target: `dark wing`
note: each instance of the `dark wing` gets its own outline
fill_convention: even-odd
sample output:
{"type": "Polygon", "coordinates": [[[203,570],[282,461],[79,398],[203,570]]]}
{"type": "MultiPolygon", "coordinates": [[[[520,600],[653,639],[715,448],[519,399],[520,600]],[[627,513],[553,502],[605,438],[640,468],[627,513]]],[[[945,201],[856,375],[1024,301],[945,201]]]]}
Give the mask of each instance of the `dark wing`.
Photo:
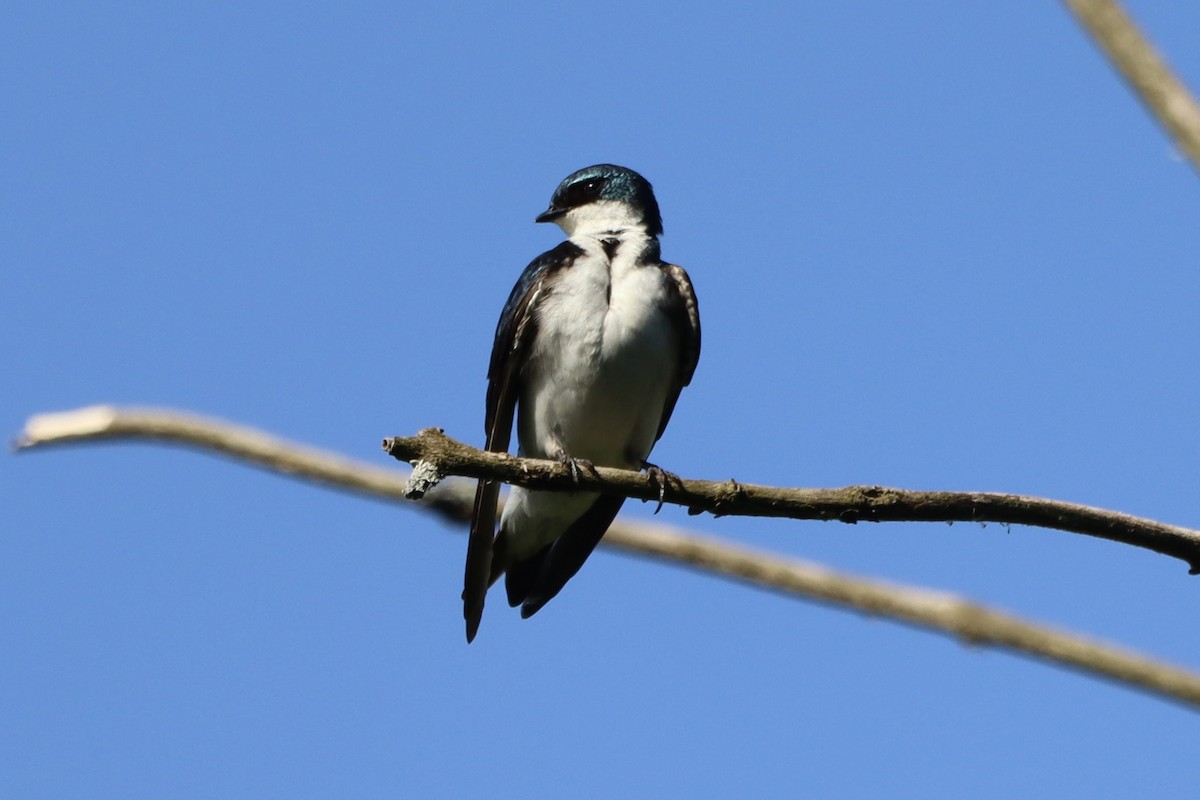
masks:
{"type": "Polygon", "coordinates": [[[509,605],[521,604],[521,618],[529,618],[560,592],[565,585],[581,568],[612,523],[626,498],[618,495],[601,495],[561,536],[532,558],[511,565],[506,578],[509,605]]]}
{"type": "MultiPolygon", "coordinates": [[[[535,337],[537,304],[545,293],[547,277],[571,264],[584,251],[570,242],[565,242],[541,255],[527,266],[511,292],[498,323],[488,373],[488,387],[485,419],[486,451],[507,452],[511,437],[515,409],[520,392],[520,370],[529,342],[535,337]]],[[[477,486],[466,558],[463,599],[468,643],[475,637],[482,617],[485,596],[490,584],[493,542],[499,487],[499,482],[481,480],[477,486]]]]}
{"type": "Polygon", "coordinates": [[[669,288],[666,311],[679,338],[680,347],[678,381],[667,398],[655,440],[661,437],[672,414],[682,388],[690,383],[699,360],[701,345],[701,331],[697,300],[690,280],[685,270],[677,265],[663,264],[662,268],[669,279],[668,284],[669,288]]]}

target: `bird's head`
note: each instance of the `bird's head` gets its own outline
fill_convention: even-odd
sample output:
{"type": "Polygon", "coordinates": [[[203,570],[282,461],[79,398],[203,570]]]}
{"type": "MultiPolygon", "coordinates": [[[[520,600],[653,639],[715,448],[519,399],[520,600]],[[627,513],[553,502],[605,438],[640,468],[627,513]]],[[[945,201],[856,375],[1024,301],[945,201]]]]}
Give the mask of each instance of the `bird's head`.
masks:
{"type": "Polygon", "coordinates": [[[598,233],[606,231],[617,231],[634,227],[642,229],[650,236],[660,236],[663,230],[660,212],[650,183],[638,173],[627,168],[610,164],[599,164],[576,171],[562,181],[554,192],[548,209],[536,217],[536,222],[555,222],[570,236],[580,233],[598,233]]]}

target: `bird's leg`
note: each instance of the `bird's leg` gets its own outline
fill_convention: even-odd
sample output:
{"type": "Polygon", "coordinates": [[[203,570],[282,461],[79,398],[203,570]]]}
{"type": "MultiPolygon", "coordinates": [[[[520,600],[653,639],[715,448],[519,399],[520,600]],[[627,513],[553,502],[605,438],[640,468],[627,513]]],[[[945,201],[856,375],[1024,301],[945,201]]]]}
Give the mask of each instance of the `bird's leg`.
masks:
{"type": "Polygon", "coordinates": [[[646,471],[649,482],[658,488],[658,503],[654,513],[658,513],[664,505],[666,488],[670,483],[682,488],[682,480],[678,475],[669,472],[641,458],[642,468],[646,471]]]}

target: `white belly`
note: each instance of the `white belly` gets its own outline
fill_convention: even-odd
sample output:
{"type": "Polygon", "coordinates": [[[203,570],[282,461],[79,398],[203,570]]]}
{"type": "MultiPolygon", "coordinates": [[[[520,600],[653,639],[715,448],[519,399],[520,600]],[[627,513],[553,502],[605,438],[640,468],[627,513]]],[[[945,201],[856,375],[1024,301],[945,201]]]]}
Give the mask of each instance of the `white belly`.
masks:
{"type": "Polygon", "coordinates": [[[677,342],[659,301],[666,289],[664,273],[653,267],[634,267],[616,262],[610,271],[606,259],[587,254],[568,270],[543,304],[537,321],[538,331],[524,378],[517,430],[523,453],[537,457],[557,457],[560,453],[607,466],[639,468],[653,446],[666,399],[667,389],[677,381],[677,342]]]}
{"type": "MultiPolygon", "coordinates": [[[[540,307],[536,336],[523,374],[517,426],[521,453],[530,457],[557,458],[563,455],[605,466],[640,469],[655,443],[668,391],[677,384],[679,342],[663,309],[667,288],[665,275],[656,267],[635,267],[617,258],[611,266],[596,244],[569,268],[540,307]]],[[[527,558],[563,534],[592,504],[598,495],[588,492],[553,493],[528,491],[514,487],[502,514],[501,526],[508,534],[512,556],[527,558]]]]}

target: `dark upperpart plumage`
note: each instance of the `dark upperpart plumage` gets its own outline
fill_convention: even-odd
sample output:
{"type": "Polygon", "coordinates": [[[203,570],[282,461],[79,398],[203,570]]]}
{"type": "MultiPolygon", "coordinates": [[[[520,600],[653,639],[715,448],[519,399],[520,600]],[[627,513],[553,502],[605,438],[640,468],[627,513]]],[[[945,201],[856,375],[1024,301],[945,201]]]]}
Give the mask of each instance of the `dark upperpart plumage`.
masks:
{"type": "Polygon", "coordinates": [[[553,221],[571,209],[601,200],[622,202],[641,210],[647,231],[652,236],[662,236],[663,226],[660,212],[651,183],[638,173],[630,169],[612,164],[598,164],[576,171],[563,180],[554,192],[547,210],[536,218],[537,223],[553,221]]]}

